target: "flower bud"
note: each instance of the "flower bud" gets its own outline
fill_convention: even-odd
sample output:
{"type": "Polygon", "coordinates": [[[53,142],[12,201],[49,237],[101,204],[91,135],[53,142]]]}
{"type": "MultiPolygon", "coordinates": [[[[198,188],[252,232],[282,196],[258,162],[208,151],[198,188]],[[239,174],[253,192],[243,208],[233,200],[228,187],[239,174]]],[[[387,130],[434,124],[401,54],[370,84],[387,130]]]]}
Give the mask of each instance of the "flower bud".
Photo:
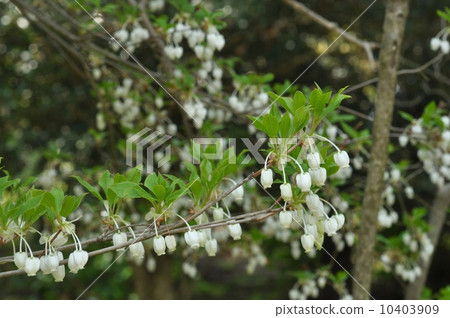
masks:
{"type": "Polygon", "coordinates": [[[308,172],[304,172],[299,174],[296,176],[296,181],[297,185],[301,190],[302,192],[306,192],[310,190],[312,182],[311,177],[311,176],[308,172]]]}
{"type": "Polygon", "coordinates": [[[210,256],[215,256],[217,252],[218,248],[218,244],[216,239],[210,239],[206,241],[205,246],[206,251],[209,257],[210,256]]]}
{"type": "Polygon", "coordinates": [[[350,161],[349,157],[346,151],[339,151],[334,154],[334,160],[337,165],[341,168],[344,168],[348,166],[350,161]]]}
{"type": "Polygon", "coordinates": [[[314,245],[314,237],[311,235],[307,233],[306,233],[301,236],[301,241],[302,245],[305,250],[306,253],[310,252],[313,249],[314,245]]]}
{"type": "Polygon", "coordinates": [[[165,241],[167,249],[171,252],[172,252],[176,250],[177,243],[176,239],[174,235],[168,235],[165,237],[165,241]]]}
{"type": "Polygon", "coordinates": [[[311,169],[318,169],[320,166],[320,156],[319,152],[313,152],[308,154],[307,153],[307,158],[308,164],[311,169]]]}
{"type": "Polygon", "coordinates": [[[289,228],[291,224],[292,220],[292,215],[287,211],[281,211],[279,214],[279,218],[281,226],[284,228],[289,228]]]}
{"type": "Polygon", "coordinates": [[[291,201],[293,197],[292,188],[291,189],[291,184],[287,183],[285,183],[280,186],[281,193],[281,197],[282,195],[283,200],[287,201],[291,201]]]}
{"type": "Polygon", "coordinates": [[[165,243],[164,237],[160,236],[156,236],[153,240],[153,247],[155,252],[158,256],[165,255],[166,244],[165,243]]]}
{"type": "Polygon", "coordinates": [[[271,188],[271,186],[273,182],[273,171],[270,169],[263,169],[261,173],[261,183],[264,189],[269,188],[271,188]]]}
{"type": "Polygon", "coordinates": [[[227,226],[230,236],[235,240],[239,240],[241,237],[242,233],[242,229],[240,224],[236,223],[237,224],[232,224],[227,226]]]}

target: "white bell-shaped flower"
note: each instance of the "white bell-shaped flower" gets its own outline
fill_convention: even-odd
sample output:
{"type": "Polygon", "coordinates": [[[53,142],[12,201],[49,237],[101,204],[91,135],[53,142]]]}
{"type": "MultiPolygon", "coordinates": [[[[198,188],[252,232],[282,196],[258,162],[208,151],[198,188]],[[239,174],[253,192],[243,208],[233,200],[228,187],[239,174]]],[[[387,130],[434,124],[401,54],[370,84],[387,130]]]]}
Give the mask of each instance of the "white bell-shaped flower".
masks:
{"type": "Polygon", "coordinates": [[[199,237],[199,243],[201,247],[204,247],[207,239],[206,231],[202,230],[200,230],[198,231],[199,237]]]}
{"type": "Polygon", "coordinates": [[[125,43],[128,39],[129,34],[127,30],[123,29],[120,29],[114,33],[114,35],[118,42],[125,43]]]}
{"type": "Polygon", "coordinates": [[[301,189],[302,192],[306,192],[310,190],[312,183],[311,175],[307,172],[303,172],[299,174],[297,174],[296,179],[297,186],[301,189]]]}
{"type": "Polygon", "coordinates": [[[215,207],[214,209],[213,207],[213,217],[214,221],[218,221],[223,219],[224,217],[224,212],[223,208],[219,207],[215,207]]]}
{"type": "Polygon", "coordinates": [[[439,38],[435,37],[431,39],[430,44],[431,50],[436,51],[440,48],[441,44],[441,40],[439,38]]]}
{"type": "Polygon", "coordinates": [[[64,265],[59,265],[55,271],[52,271],[52,275],[56,283],[57,282],[62,282],[65,277],[65,267],[64,265]]]}
{"type": "Polygon", "coordinates": [[[217,252],[218,248],[218,244],[216,239],[210,239],[206,241],[205,246],[206,251],[209,257],[210,256],[215,256],[217,252]]]}
{"type": "Polygon", "coordinates": [[[175,236],[173,235],[168,235],[165,237],[165,241],[167,249],[171,252],[175,251],[177,246],[177,242],[175,236]]]}
{"type": "Polygon", "coordinates": [[[334,154],[334,160],[337,165],[341,168],[345,168],[345,167],[349,166],[350,160],[347,152],[345,151],[339,151],[334,154]]]}
{"type": "Polygon", "coordinates": [[[320,156],[319,152],[313,152],[307,154],[307,158],[308,164],[311,169],[318,169],[320,166],[320,156]]]}
{"type": "Polygon", "coordinates": [[[448,54],[450,51],[450,45],[449,41],[445,40],[443,42],[442,40],[440,44],[441,52],[444,54],[448,54]]]}
{"type": "Polygon", "coordinates": [[[319,186],[323,186],[324,185],[327,178],[327,172],[325,168],[321,167],[322,168],[314,169],[310,169],[309,171],[311,178],[312,184],[319,186]]]}
{"type": "Polygon", "coordinates": [[[32,257],[27,257],[24,268],[24,270],[27,274],[27,276],[35,276],[38,271],[39,271],[40,267],[40,259],[36,257],[30,256],[32,257]]]}
{"type": "Polygon", "coordinates": [[[280,225],[284,228],[290,228],[292,221],[292,216],[290,212],[286,211],[282,211],[279,213],[279,217],[280,225]]]}
{"type": "Polygon", "coordinates": [[[314,222],[313,224],[307,224],[305,227],[305,232],[311,234],[315,239],[319,238],[319,234],[318,231],[317,226],[314,222]]]}
{"type": "Polygon", "coordinates": [[[235,202],[236,201],[242,201],[243,199],[244,193],[244,189],[242,185],[241,185],[232,192],[231,195],[235,202]]]}
{"type": "Polygon", "coordinates": [[[336,219],[338,226],[338,230],[342,228],[345,223],[345,218],[344,214],[339,214],[332,216],[336,219]]]}
{"type": "Polygon", "coordinates": [[[403,134],[399,137],[399,143],[401,147],[405,147],[408,144],[409,138],[407,135],[403,134]]]}
{"type": "MultiPolygon", "coordinates": [[[[113,240],[113,245],[115,246],[119,246],[127,242],[127,234],[124,232],[119,231],[115,233],[112,238],[113,240]]],[[[126,248],[121,248],[117,250],[120,251],[122,251],[126,248]]]]}
{"type": "Polygon", "coordinates": [[[338,224],[336,219],[332,217],[327,219],[326,219],[323,224],[325,233],[329,234],[328,235],[328,236],[332,236],[336,234],[336,232],[338,229],[338,224]]]}
{"type": "Polygon", "coordinates": [[[76,274],[79,270],[79,268],[77,264],[75,263],[74,252],[72,252],[69,256],[68,262],[68,266],[71,273],[76,274]]]}
{"type": "Polygon", "coordinates": [[[314,236],[308,233],[306,233],[301,236],[301,243],[306,253],[311,252],[314,246],[314,236]]]}
{"type": "Polygon", "coordinates": [[[242,229],[240,224],[238,223],[235,224],[227,225],[228,231],[230,235],[233,239],[234,240],[239,240],[241,237],[242,233],[242,229]]]}
{"type": "Polygon", "coordinates": [[[18,269],[22,269],[25,267],[25,263],[27,258],[27,253],[23,252],[17,252],[15,253],[14,254],[14,263],[17,267],[18,269]]]}
{"type": "Polygon", "coordinates": [[[268,188],[272,188],[271,187],[273,183],[273,171],[270,169],[263,169],[261,173],[261,183],[264,189],[268,188]]]}
{"type": "Polygon", "coordinates": [[[187,245],[194,249],[199,248],[200,246],[199,242],[200,240],[198,233],[196,230],[189,230],[189,231],[184,233],[184,237],[187,245]]]}
{"type": "Polygon", "coordinates": [[[292,184],[287,183],[283,183],[285,184],[280,185],[281,197],[282,195],[283,200],[287,201],[287,202],[292,200],[293,196],[291,185],[292,184]]]}
{"type": "Polygon", "coordinates": [[[48,255],[47,261],[48,269],[52,272],[56,271],[59,265],[60,260],[59,259],[58,253],[52,253],[48,255]]]}
{"type": "Polygon", "coordinates": [[[145,250],[142,242],[136,242],[138,243],[131,244],[129,247],[130,253],[133,258],[133,259],[138,260],[143,259],[145,254],[145,250]]]}
{"type": "Polygon", "coordinates": [[[164,237],[160,236],[155,236],[153,239],[153,247],[155,252],[158,256],[165,255],[166,246],[164,237]]]}
{"type": "Polygon", "coordinates": [[[46,255],[41,257],[40,258],[40,269],[43,274],[46,275],[51,273],[51,271],[48,265],[48,255],[46,255]]]}
{"type": "Polygon", "coordinates": [[[306,204],[309,210],[314,211],[320,209],[321,205],[321,202],[319,196],[316,194],[311,193],[306,196],[306,204]]]}

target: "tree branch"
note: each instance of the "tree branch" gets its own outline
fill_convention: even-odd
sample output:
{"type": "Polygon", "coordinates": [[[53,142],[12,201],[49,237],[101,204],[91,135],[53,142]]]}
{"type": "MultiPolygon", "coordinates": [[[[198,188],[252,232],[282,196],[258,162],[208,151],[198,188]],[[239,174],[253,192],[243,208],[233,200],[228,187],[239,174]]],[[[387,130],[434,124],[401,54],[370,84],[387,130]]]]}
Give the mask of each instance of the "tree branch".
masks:
{"type": "Polygon", "coordinates": [[[362,40],[353,34],[348,32],[343,29],[335,22],[330,21],[308,8],[303,4],[294,0],[281,0],[286,4],[292,8],[297,12],[308,16],[314,22],[321,25],[327,29],[331,31],[336,32],[343,35],[341,36],[364,49],[367,55],[370,64],[373,70],[375,69],[375,61],[374,56],[372,50],[379,47],[378,43],[362,40]]]}

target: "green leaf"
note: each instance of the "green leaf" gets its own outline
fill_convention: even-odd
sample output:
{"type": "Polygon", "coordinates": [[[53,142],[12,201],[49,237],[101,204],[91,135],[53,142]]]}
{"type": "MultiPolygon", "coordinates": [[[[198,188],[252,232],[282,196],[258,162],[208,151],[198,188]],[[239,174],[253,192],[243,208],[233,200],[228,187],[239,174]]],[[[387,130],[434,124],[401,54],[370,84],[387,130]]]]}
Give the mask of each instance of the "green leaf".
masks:
{"type": "Polygon", "coordinates": [[[140,170],[137,168],[132,168],[126,175],[126,180],[131,182],[138,183],[141,181],[141,170],[140,170]]]}
{"type": "Polygon", "coordinates": [[[266,130],[264,125],[262,121],[262,117],[261,116],[259,117],[247,116],[252,122],[256,129],[257,129],[267,134],[268,134],[267,130],[266,130]]]}
{"type": "Polygon", "coordinates": [[[114,182],[109,171],[107,170],[106,170],[99,180],[98,183],[105,193],[107,193],[107,190],[114,182]]]}
{"type": "Polygon", "coordinates": [[[270,112],[270,114],[274,116],[278,122],[279,121],[281,120],[281,114],[278,108],[274,103],[271,107],[270,112]]]}
{"type": "Polygon", "coordinates": [[[343,89],[342,87],[332,99],[329,103],[328,105],[322,113],[321,115],[321,119],[326,118],[329,114],[337,109],[343,100],[350,98],[351,96],[343,94],[341,93],[348,87],[344,87],[343,89]]]}
{"type": "Polygon", "coordinates": [[[64,197],[64,193],[61,189],[57,188],[53,188],[51,191],[52,196],[53,194],[56,210],[55,212],[58,213],[61,211],[63,203],[64,197]]]}
{"type": "Polygon", "coordinates": [[[156,174],[157,173],[153,173],[148,175],[144,182],[144,185],[150,190],[152,189],[154,185],[158,183],[158,178],[156,174]]]}
{"type": "Polygon", "coordinates": [[[280,122],[280,135],[282,138],[286,138],[290,137],[291,130],[292,126],[290,114],[289,113],[285,113],[282,118],[280,122]]]}
{"type": "Polygon", "coordinates": [[[165,193],[166,195],[166,191],[165,187],[159,184],[155,184],[152,188],[151,190],[154,194],[156,196],[157,200],[161,202],[164,197],[165,193]]]}
{"type": "Polygon", "coordinates": [[[353,138],[358,138],[359,136],[358,131],[352,128],[352,127],[345,123],[341,123],[341,125],[344,131],[353,138]]]}
{"type": "Polygon", "coordinates": [[[263,123],[269,137],[274,138],[278,136],[279,126],[277,119],[271,114],[266,114],[263,118],[263,123]]]}
{"type": "Polygon", "coordinates": [[[304,95],[301,91],[297,91],[294,96],[293,106],[294,110],[293,114],[299,109],[304,107],[305,105],[306,100],[304,95]]]}
{"type": "Polygon", "coordinates": [[[273,101],[273,103],[277,103],[281,106],[287,111],[292,114],[294,114],[295,110],[293,105],[293,101],[291,98],[287,97],[283,97],[279,96],[272,92],[269,92],[268,94],[271,98],[273,101]]]}
{"type": "Polygon", "coordinates": [[[293,128],[294,132],[297,132],[302,129],[308,124],[309,120],[309,112],[307,107],[302,107],[298,109],[297,109],[294,116],[293,123],[293,128]]]}
{"type": "Polygon", "coordinates": [[[91,185],[90,184],[79,177],[77,176],[73,176],[73,178],[74,178],[84,187],[93,195],[102,202],[104,201],[104,200],[98,191],[91,185]]]}
{"type": "Polygon", "coordinates": [[[403,111],[399,111],[400,116],[404,119],[410,122],[414,121],[414,117],[408,113],[407,113],[403,111]]]}
{"type": "Polygon", "coordinates": [[[323,96],[322,90],[320,88],[316,88],[318,89],[313,90],[310,96],[309,103],[311,104],[311,108],[314,115],[314,117],[320,117],[325,106],[325,102],[323,96]]]}
{"type": "Polygon", "coordinates": [[[69,215],[75,210],[77,209],[81,202],[81,201],[85,195],[85,194],[82,195],[78,197],[74,196],[66,196],[63,204],[59,214],[63,217],[67,217],[69,215]]]}

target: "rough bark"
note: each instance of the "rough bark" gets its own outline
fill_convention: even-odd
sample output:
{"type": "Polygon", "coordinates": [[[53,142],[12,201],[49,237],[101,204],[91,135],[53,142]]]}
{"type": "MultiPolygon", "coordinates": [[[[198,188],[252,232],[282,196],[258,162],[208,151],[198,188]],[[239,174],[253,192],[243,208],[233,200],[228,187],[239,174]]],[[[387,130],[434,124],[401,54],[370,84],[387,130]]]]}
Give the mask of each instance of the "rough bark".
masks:
{"type": "MultiPolygon", "coordinates": [[[[450,184],[448,184],[439,190],[433,202],[430,212],[429,224],[432,228],[428,235],[435,248],[435,252],[447,214],[447,210],[450,204],[450,184]]],[[[433,253],[426,262],[421,259],[418,263],[422,270],[422,275],[418,277],[414,283],[408,285],[405,295],[405,299],[419,299],[427,278],[434,252],[433,253]]]]}
{"type": "Polygon", "coordinates": [[[365,190],[359,234],[359,240],[356,250],[354,272],[353,295],[354,299],[368,299],[370,290],[372,277],[373,253],[375,242],[377,218],[378,212],[382,203],[383,177],[388,157],[389,131],[393,112],[399,55],[408,11],[408,0],[387,0],[381,47],[379,59],[379,80],[377,88],[377,100],[375,106],[375,114],[372,132],[373,138],[370,162],[365,190]]]}

